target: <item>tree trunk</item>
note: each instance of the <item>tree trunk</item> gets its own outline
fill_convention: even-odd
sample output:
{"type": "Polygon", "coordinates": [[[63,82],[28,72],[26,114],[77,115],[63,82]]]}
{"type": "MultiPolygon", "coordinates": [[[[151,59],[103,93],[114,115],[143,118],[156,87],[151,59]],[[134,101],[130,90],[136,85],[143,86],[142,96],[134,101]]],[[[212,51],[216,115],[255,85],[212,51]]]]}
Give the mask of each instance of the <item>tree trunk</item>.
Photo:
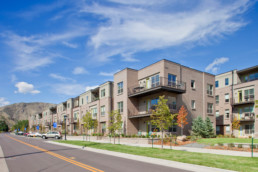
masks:
{"type": "Polygon", "coordinates": [[[115,132],[114,134],[114,145],[115,143],[115,132]]]}
{"type": "Polygon", "coordinates": [[[181,128],[181,137],[183,134],[183,129],[184,127],[182,123],[181,128]]]}
{"type": "Polygon", "coordinates": [[[163,148],[163,129],[162,131],[162,150],[163,148]]]}

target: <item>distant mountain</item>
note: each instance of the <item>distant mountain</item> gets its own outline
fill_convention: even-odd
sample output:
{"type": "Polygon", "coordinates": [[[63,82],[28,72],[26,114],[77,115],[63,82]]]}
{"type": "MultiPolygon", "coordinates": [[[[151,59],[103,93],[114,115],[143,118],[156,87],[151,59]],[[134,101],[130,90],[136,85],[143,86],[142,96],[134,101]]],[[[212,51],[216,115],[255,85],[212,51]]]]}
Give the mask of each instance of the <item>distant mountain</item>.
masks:
{"type": "Polygon", "coordinates": [[[4,118],[6,121],[9,127],[10,127],[15,124],[18,120],[26,120],[32,114],[36,114],[41,112],[52,106],[56,105],[55,104],[47,103],[34,102],[32,103],[18,103],[1,107],[0,108],[0,119],[4,118]]]}

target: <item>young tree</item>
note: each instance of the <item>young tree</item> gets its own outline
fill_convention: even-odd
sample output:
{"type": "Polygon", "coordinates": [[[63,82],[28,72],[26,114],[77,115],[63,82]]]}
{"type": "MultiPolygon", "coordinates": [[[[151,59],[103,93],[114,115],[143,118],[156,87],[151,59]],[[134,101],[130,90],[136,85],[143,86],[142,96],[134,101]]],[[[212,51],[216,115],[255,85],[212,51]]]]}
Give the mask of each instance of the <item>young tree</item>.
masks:
{"type": "Polygon", "coordinates": [[[238,130],[240,127],[240,120],[239,120],[235,117],[232,123],[232,133],[233,135],[233,130],[238,130]]]}
{"type": "Polygon", "coordinates": [[[93,115],[89,112],[88,111],[84,117],[83,115],[83,118],[84,126],[86,130],[86,134],[88,135],[88,132],[90,129],[97,128],[98,122],[98,121],[93,119],[92,116],[93,115]]]}
{"type": "Polygon", "coordinates": [[[118,110],[113,110],[115,111],[111,111],[109,114],[109,126],[108,128],[112,138],[112,135],[114,135],[114,145],[115,143],[115,136],[116,132],[119,132],[122,128],[122,117],[118,110]]]}
{"type": "Polygon", "coordinates": [[[170,111],[170,110],[167,104],[168,99],[164,99],[165,96],[160,96],[158,102],[157,106],[156,104],[156,109],[152,111],[151,118],[151,122],[152,124],[157,126],[160,130],[162,134],[161,141],[162,141],[161,145],[163,150],[163,136],[164,130],[166,130],[171,126],[171,122],[172,122],[175,116],[176,115],[171,114],[170,111]]]}
{"type": "Polygon", "coordinates": [[[214,129],[211,122],[209,117],[207,117],[205,121],[205,130],[204,137],[206,138],[210,138],[214,137],[214,129]]]}
{"type": "Polygon", "coordinates": [[[177,121],[178,125],[181,129],[181,135],[183,135],[183,130],[185,126],[186,125],[188,124],[187,120],[186,116],[187,118],[188,113],[184,106],[182,105],[177,116],[177,121]]]}
{"type": "Polygon", "coordinates": [[[203,119],[199,116],[197,118],[193,120],[192,131],[194,136],[201,136],[201,137],[203,136],[203,132],[205,129],[205,127],[203,119]]]}

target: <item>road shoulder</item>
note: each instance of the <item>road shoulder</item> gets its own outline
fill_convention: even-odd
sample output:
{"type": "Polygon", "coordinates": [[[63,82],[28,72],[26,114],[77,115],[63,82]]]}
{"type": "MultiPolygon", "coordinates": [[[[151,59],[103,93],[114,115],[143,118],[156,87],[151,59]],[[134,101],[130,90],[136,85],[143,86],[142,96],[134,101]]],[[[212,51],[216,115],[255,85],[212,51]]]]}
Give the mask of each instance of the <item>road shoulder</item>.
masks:
{"type": "Polygon", "coordinates": [[[1,145],[0,147],[0,166],[1,172],[9,172],[9,170],[7,164],[5,160],[3,151],[2,150],[1,145]]]}
{"type": "Polygon", "coordinates": [[[133,160],[139,161],[152,164],[175,168],[182,169],[190,171],[201,172],[208,172],[206,171],[213,172],[230,172],[230,170],[226,170],[217,168],[209,167],[198,165],[191,164],[173,161],[160,159],[136,155],[129,154],[117,152],[105,150],[92,148],[86,147],[82,148],[82,146],[70,145],[72,144],[59,143],[52,141],[47,141],[47,143],[55,144],[58,145],[63,146],[80,149],[85,151],[89,151],[102,154],[119,157],[128,159],[133,160]]]}

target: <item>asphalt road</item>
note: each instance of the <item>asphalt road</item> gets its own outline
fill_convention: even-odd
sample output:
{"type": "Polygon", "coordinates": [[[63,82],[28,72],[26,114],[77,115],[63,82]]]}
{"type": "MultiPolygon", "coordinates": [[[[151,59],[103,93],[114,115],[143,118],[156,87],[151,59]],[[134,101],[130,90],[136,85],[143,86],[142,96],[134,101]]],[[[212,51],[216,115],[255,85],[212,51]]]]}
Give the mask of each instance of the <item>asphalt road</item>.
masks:
{"type": "Polygon", "coordinates": [[[32,172],[47,171],[78,172],[82,171],[103,172],[147,172],[187,172],[184,170],[156,165],[112,156],[71,148],[66,147],[52,144],[50,144],[41,139],[33,138],[29,138],[21,136],[16,136],[8,134],[0,134],[0,145],[3,151],[6,162],[10,172],[32,172]]]}

